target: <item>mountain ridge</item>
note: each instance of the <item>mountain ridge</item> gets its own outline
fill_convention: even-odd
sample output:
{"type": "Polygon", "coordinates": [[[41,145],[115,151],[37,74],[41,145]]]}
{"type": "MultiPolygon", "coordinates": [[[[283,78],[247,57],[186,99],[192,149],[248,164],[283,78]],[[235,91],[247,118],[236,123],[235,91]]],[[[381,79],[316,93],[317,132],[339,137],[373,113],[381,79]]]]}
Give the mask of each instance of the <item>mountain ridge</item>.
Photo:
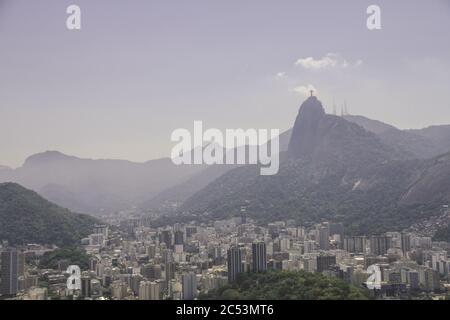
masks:
{"type": "Polygon", "coordinates": [[[90,216],[81,214],[73,213],[66,209],[60,207],[39,196],[36,192],[29,190],[15,183],[0,183],[0,240],[7,240],[10,245],[21,245],[30,243],[47,244],[51,244],[61,246],[71,246],[79,244],[80,239],[92,233],[92,227],[100,221],[90,216]]]}
{"type": "MultiPolygon", "coordinates": [[[[29,156],[21,167],[14,169],[0,166],[0,182],[16,182],[36,191],[50,200],[73,211],[99,214],[137,207],[144,210],[177,210],[183,207],[183,203],[236,166],[175,166],[168,157],[139,163],[126,160],[112,159],[87,159],[69,155],[56,151],[47,151],[29,156]]],[[[450,150],[450,125],[432,126],[421,129],[401,130],[391,125],[361,116],[348,115],[341,117],[325,114],[323,107],[319,107],[318,118],[322,118],[322,126],[340,126],[361,136],[374,141],[378,139],[385,149],[382,153],[389,156],[386,160],[399,159],[430,159],[450,150]],[[342,119],[352,123],[375,135],[370,137],[358,128],[344,123],[342,119]]],[[[328,136],[322,146],[316,150],[319,155],[314,157],[318,160],[310,179],[318,179],[322,176],[339,169],[336,163],[343,163],[350,151],[346,143],[336,147],[336,141],[343,137],[328,136]],[[329,158],[321,156],[324,151],[328,154],[329,158]]],[[[288,150],[293,128],[280,134],[280,153],[285,157],[284,152],[288,150]]],[[[367,161],[374,162],[371,155],[364,158],[360,157],[359,166],[367,161]]],[[[351,163],[356,163],[356,156],[351,163]]]]}
{"type": "MultiPolygon", "coordinates": [[[[200,215],[205,214],[210,218],[219,219],[240,214],[240,208],[244,206],[249,216],[264,221],[280,219],[294,219],[301,223],[309,224],[325,220],[344,222],[350,230],[357,233],[385,231],[394,224],[396,228],[405,228],[415,221],[437,213],[438,208],[450,200],[450,185],[436,179],[440,172],[450,172],[450,158],[437,156],[439,167],[433,159],[418,159],[394,145],[389,145],[374,133],[366,130],[361,126],[340,117],[324,114],[320,102],[308,100],[302,104],[292,132],[288,155],[281,163],[279,175],[264,177],[258,175],[256,168],[245,167],[231,170],[186,200],[180,211],[200,215]],[[435,190],[442,187],[447,191],[440,194],[426,192],[426,190],[435,190]],[[311,111],[311,105],[320,105],[320,110],[311,111]],[[302,113],[305,104],[308,111],[302,113]],[[426,195],[421,200],[417,195],[426,195]]],[[[380,134],[393,130],[387,127],[380,134]]]]}
{"type": "Polygon", "coordinates": [[[141,163],[136,163],[126,160],[92,159],[85,159],[66,155],[57,151],[49,151],[33,155],[27,158],[23,166],[10,170],[0,171],[0,182],[16,182],[39,193],[46,198],[74,211],[96,214],[100,214],[106,211],[112,212],[133,207],[165,189],[180,183],[202,169],[200,165],[187,167],[174,165],[169,158],[156,159],[141,163]]]}

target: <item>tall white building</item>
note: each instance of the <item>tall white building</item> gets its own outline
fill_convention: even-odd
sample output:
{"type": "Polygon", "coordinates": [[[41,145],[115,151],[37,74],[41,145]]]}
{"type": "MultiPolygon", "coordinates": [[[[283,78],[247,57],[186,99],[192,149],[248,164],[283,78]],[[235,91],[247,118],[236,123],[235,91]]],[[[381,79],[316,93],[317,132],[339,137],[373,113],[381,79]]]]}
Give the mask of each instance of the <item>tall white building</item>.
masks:
{"type": "Polygon", "coordinates": [[[197,296],[197,283],[196,274],[192,272],[187,273],[183,274],[182,279],[182,292],[183,300],[194,300],[197,296]]]}
{"type": "Polygon", "coordinates": [[[139,300],[160,300],[160,297],[161,287],[159,282],[143,281],[141,281],[139,287],[139,300]]]}

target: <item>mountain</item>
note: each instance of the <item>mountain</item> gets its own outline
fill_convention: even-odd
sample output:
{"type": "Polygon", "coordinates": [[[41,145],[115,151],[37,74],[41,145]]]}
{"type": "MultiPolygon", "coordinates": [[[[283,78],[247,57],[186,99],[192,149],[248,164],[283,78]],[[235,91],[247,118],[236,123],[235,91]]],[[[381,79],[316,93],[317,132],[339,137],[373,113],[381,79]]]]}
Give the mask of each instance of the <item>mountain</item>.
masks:
{"type": "Polygon", "coordinates": [[[360,125],[341,117],[325,114],[322,104],[314,97],[310,97],[301,106],[293,128],[288,151],[281,155],[281,162],[279,174],[272,176],[260,176],[257,166],[249,166],[233,169],[217,179],[185,201],[179,211],[213,219],[218,219],[240,214],[241,207],[245,205],[247,214],[252,217],[265,222],[280,219],[294,219],[303,224],[310,224],[324,220],[343,222],[349,231],[355,233],[382,232],[393,228],[402,229],[416,221],[438,213],[437,208],[450,201],[450,186],[446,180],[450,166],[449,156],[442,156],[430,160],[417,158],[394,144],[388,144],[379,136],[385,133],[396,129],[380,123],[367,123],[376,134],[365,129],[360,125]]]}
{"type": "Polygon", "coordinates": [[[9,178],[13,171],[14,170],[6,166],[1,166],[0,164],[0,181],[4,181],[9,180],[9,178]]]}
{"type": "MultiPolygon", "coordinates": [[[[338,191],[354,200],[359,187],[369,194],[374,192],[367,181],[383,181],[387,184],[392,182],[379,175],[396,174],[392,166],[411,170],[401,183],[397,181],[397,189],[409,194],[398,194],[397,190],[392,190],[392,203],[404,206],[433,203],[431,194],[425,189],[435,183],[437,189],[446,183],[436,178],[426,182],[421,170],[433,167],[433,160],[450,150],[450,126],[435,126],[418,130],[400,130],[388,124],[360,116],[337,117],[326,113],[317,97],[311,97],[302,104],[293,128],[280,134],[280,156],[282,161],[279,175],[271,177],[260,177],[256,166],[247,165],[240,169],[238,165],[174,165],[170,159],[166,158],[137,163],[121,160],[93,160],[69,156],[56,151],[50,151],[30,156],[21,168],[13,169],[0,166],[0,182],[16,182],[37,192],[51,201],[73,211],[98,214],[136,207],[146,210],[158,210],[169,213],[178,212],[191,212],[198,214],[210,211],[214,214],[231,214],[250,201],[257,203],[265,196],[264,204],[252,204],[258,215],[268,218],[272,215],[301,217],[295,211],[295,206],[308,208],[307,200],[299,203],[301,197],[310,201],[320,201],[310,212],[326,205],[320,198],[322,189],[333,188],[339,206],[338,191]],[[286,214],[279,211],[286,206],[292,206],[286,214]],[[411,177],[424,179],[420,184],[411,177]],[[335,184],[326,185],[331,178],[335,184]]],[[[436,175],[445,169],[438,167],[436,175]]],[[[330,201],[329,206],[335,206],[334,202],[330,201]]]]}
{"type": "Polygon", "coordinates": [[[383,144],[377,136],[358,125],[336,116],[326,114],[321,102],[314,96],[307,99],[301,106],[293,128],[289,144],[288,155],[291,159],[305,160],[315,164],[313,166],[324,165],[330,168],[342,165],[352,169],[369,164],[373,162],[381,162],[396,158],[401,159],[405,156],[397,150],[387,145],[383,144]]]}
{"type": "Polygon", "coordinates": [[[212,165],[194,175],[185,181],[179,184],[164,190],[149,200],[141,204],[141,208],[148,210],[156,209],[169,210],[176,210],[183,202],[215,180],[232,169],[238,167],[235,165],[212,165]]]}
{"type": "Polygon", "coordinates": [[[419,129],[409,130],[407,132],[413,133],[432,141],[437,149],[437,153],[440,154],[445,153],[450,151],[450,125],[440,125],[436,126],[431,126],[423,129],[419,129]]]}
{"type": "MultiPolygon", "coordinates": [[[[110,160],[104,159],[98,160],[84,159],[63,154],[57,151],[48,151],[28,157],[23,165],[15,170],[5,167],[0,167],[0,182],[15,182],[33,190],[53,202],[74,211],[95,214],[131,208],[136,206],[146,210],[151,209],[168,209],[179,204],[220,176],[236,166],[230,165],[207,166],[203,165],[174,165],[171,159],[167,158],[148,161],[144,163],[138,163],[122,160],[110,160]]],[[[280,150],[287,150],[288,135],[284,132],[280,137],[280,150]]],[[[236,149],[229,152],[236,152],[236,149]]]]}
{"type": "Polygon", "coordinates": [[[89,216],[80,214],[75,214],[52,203],[46,200],[34,192],[14,183],[2,183],[0,186],[0,240],[6,240],[12,245],[32,243],[47,244],[54,244],[60,246],[69,246],[78,244],[80,239],[92,232],[92,226],[99,221],[89,216]]]}
{"type": "MultiPolygon", "coordinates": [[[[180,184],[174,186],[164,190],[155,196],[141,204],[141,208],[146,209],[159,209],[172,211],[177,209],[183,202],[205,187],[216,179],[233,169],[238,167],[238,165],[211,165],[193,175],[180,184]]],[[[279,135],[279,149],[281,153],[287,151],[292,129],[282,133],[279,135]]],[[[243,147],[238,148],[227,152],[230,153],[236,153],[238,149],[242,149],[243,147]]],[[[247,145],[246,154],[248,156],[249,149],[247,145]]]]}
{"type": "Polygon", "coordinates": [[[434,126],[422,129],[406,130],[401,130],[391,125],[379,121],[366,118],[362,116],[347,115],[343,117],[349,121],[358,124],[368,131],[375,133],[380,138],[382,142],[395,148],[403,152],[405,156],[411,158],[428,159],[445,153],[450,151],[450,125],[434,126]]]}
{"type": "Polygon", "coordinates": [[[348,121],[355,123],[359,125],[365,129],[370,132],[372,132],[378,135],[394,130],[400,130],[393,126],[380,121],[367,118],[363,116],[357,115],[344,115],[343,118],[348,121]]]}
{"type": "Polygon", "coordinates": [[[422,162],[420,170],[416,172],[417,176],[409,187],[407,192],[400,198],[400,203],[410,205],[428,203],[450,204],[450,152],[432,159],[422,162]]]}
{"type": "Polygon", "coordinates": [[[99,160],[83,159],[66,155],[56,151],[49,151],[31,156],[27,159],[22,167],[8,171],[4,174],[0,173],[0,182],[16,182],[37,192],[51,201],[75,211],[95,214],[107,211],[115,211],[135,206],[164,190],[182,182],[203,169],[202,165],[184,166],[175,166],[169,158],[153,160],[143,163],[137,163],[121,160],[99,160]]]}

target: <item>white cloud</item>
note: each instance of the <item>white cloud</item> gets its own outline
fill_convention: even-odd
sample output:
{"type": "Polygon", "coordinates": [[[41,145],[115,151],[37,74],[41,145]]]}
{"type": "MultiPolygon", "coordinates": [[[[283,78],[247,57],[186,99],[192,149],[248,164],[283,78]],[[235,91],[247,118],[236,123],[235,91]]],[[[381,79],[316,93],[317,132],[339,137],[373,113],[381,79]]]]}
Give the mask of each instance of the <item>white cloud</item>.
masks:
{"type": "Polygon", "coordinates": [[[281,79],[286,77],[286,72],[278,72],[275,77],[277,79],[281,79]]]}
{"type": "Polygon", "coordinates": [[[357,67],[361,65],[363,61],[359,60],[355,64],[350,63],[339,54],[335,53],[329,53],[321,58],[317,59],[310,57],[302,58],[298,59],[295,63],[296,66],[299,66],[305,69],[312,70],[318,70],[334,68],[340,68],[344,69],[352,65],[353,66],[357,67]]]}
{"type": "Polygon", "coordinates": [[[317,94],[317,90],[313,85],[309,84],[305,86],[299,86],[295,87],[292,91],[300,94],[307,97],[310,96],[312,89],[314,92],[314,94],[317,94]]]}

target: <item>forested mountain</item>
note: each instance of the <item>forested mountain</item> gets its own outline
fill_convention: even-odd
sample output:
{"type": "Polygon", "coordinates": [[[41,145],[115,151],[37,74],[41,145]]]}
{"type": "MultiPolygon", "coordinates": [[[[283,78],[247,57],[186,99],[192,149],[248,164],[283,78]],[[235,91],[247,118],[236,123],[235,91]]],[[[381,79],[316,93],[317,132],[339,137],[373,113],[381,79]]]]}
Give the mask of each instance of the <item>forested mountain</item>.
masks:
{"type": "Polygon", "coordinates": [[[416,159],[396,146],[387,144],[379,136],[344,118],[325,114],[322,104],[313,96],[302,104],[293,129],[288,152],[282,156],[280,172],[273,176],[260,176],[256,166],[237,168],[225,174],[187,200],[182,207],[181,211],[199,214],[204,213],[211,218],[223,218],[239,214],[241,207],[245,205],[247,214],[262,221],[291,218],[305,224],[311,224],[323,220],[342,221],[351,232],[360,233],[381,232],[392,228],[403,229],[418,220],[439,212],[438,208],[450,201],[450,185],[447,183],[450,171],[450,157],[445,155],[428,160],[416,159]]]}
{"type": "Polygon", "coordinates": [[[247,207],[248,214],[266,221],[288,217],[306,223],[329,219],[345,222],[349,228],[358,232],[371,229],[380,230],[392,223],[400,228],[435,212],[435,208],[450,201],[448,180],[449,174],[450,126],[435,126],[417,130],[400,130],[388,124],[360,116],[347,115],[342,117],[326,114],[320,101],[315,97],[311,97],[302,104],[293,128],[281,134],[280,139],[281,164],[279,173],[274,176],[260,177],[258,166],[216,165],[174,165],[169,158],[139,163],[120,160],[99,160],[81,159],[53,151],[30,156],[21,168],[13,169],[0,166],[0,182],[16,182],[39,193],[46,198],[73,211],[89,213],[107,213],[136,206],[144,210],[159,210],[163,212],[208,217],[220,218],[238,214],[242,206],[247,207]]]}
{"type": "Polygon", "coordinates": [[[86,215],[73,213],[50,202],[41,197],[36,193],[14,183],[2,183],[0,186],[0,240],[6,240],[12,245],[26,244],[30,243],[47,244],[54,244],[60,246],[68,246],[77,245],[82,238],[92,233],[94,224],[98,223],[98,220],[86,215]]]}

